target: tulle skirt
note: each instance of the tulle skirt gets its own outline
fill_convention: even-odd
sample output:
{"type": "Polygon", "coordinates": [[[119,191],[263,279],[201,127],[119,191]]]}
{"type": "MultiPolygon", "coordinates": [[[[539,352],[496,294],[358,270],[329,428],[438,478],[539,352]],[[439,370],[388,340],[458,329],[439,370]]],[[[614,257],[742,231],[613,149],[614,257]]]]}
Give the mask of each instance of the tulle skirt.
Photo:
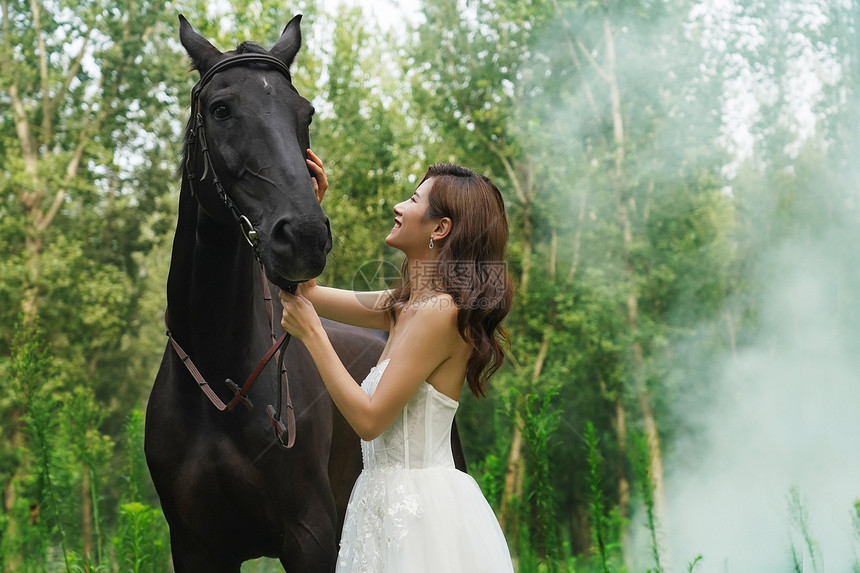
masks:
{"type": "Polygon", "coordinates": [[[406,469],[379,468],[362,471],[353,489],[347,510],[336,571],[343,573],[512,573],[513,569],[509,551],[497,519],[474,479],[470,476],[453,468],[406,469]]]}

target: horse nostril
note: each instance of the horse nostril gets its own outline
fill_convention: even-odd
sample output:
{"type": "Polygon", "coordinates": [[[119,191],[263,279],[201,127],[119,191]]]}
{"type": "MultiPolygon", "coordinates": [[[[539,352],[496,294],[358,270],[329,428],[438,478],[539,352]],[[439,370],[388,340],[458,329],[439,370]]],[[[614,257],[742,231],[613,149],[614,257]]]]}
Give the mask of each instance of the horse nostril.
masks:
{"type": "Polygon", "coordinates": [[[271,236],[271,241],[273,245],[278,250],[291,247],[293,242],[292,231],[292,215],[288,214],[280,218],[273,226],[271,236]]]}
{"type": "Polygon", "coordinates": [[[282,261],[287,261],[297,257],[303,260],[316,260],[328,253],[331,247],[330,223],[327,217],[320,221],[313,222],[292,214],[287,214],[278,219],[271,229],[270,246],[273,255],[282,261]],[[325,226],[321,226],[318,222],[323,222],[325,226]]]}

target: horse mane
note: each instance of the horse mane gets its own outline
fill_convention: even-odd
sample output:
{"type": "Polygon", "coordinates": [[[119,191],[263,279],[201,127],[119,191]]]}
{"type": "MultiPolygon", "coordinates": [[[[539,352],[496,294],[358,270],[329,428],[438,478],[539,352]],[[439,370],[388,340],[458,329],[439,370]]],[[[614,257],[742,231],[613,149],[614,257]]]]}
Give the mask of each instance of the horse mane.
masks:
{"type": "Polygon", "coordinates": [[[270,52],[258,44],[250,41],[243,41],[242,43],[238,44],[236,49],[232,52],[236,54],[253,53],[260,53],[267,54],[270,52]]]}
{"type": "MultiPolygon", "coordinates": [[[[238,55],[245,54],[264,54],[271,55],[270,51],[251,41],[244,41],[237,45],[236,49],[230,52],[226,54],[238,55]]],[[[264,64],[255,64],[248,64],[253,69],[265,69],[268,67],[264,64]]],[[[287,78],[292,85],[292,78],[291,73],[287,73],[287,78]]]]}

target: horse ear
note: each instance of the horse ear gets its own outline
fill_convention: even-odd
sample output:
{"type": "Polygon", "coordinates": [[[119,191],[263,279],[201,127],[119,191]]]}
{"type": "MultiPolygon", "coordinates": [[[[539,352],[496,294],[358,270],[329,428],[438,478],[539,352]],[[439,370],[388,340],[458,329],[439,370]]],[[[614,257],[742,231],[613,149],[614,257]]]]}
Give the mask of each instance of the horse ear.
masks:
{"type": "Polygon", "coordinates": [[[291,19],[285,27],[280,37],[271,49],[270,53],[283,61],[289,68],[301,46],[301,37],[300,22],[303,15],[299,14],[291,19]]]}
{"type": "Polygon", "coordinates": [[[179,15],[180,25],[179,35],[181,43],[186,50],[192,61],[194,66],[202,75],[221,57],[222,53],[203,37],[195,31],[182,14],[179,15]]]}

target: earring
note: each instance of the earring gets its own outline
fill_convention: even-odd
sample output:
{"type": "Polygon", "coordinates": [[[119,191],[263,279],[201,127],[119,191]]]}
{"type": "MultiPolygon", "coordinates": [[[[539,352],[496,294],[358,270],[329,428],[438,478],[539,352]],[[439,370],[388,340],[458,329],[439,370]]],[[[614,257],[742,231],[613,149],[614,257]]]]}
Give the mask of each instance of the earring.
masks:
{"type": "Polygon", "coordinates": [[[432,249],[434,248],[434,243],[433,238],[431,235],[429,242],[429,248],[432,249]]]}

